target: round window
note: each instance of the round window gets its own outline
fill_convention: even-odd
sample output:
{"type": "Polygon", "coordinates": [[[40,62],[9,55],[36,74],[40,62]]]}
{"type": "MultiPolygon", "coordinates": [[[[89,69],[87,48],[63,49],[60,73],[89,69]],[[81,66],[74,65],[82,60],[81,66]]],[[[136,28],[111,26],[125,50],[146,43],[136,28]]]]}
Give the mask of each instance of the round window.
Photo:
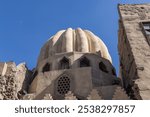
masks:
{"type": "Polygon", "coordinates": [[[63,95],[67,93],[70,89],[70,80],[68,76],[64,75],[62,76],[58,79],[57,90],[59,93],[59,94],[63,95]]]}

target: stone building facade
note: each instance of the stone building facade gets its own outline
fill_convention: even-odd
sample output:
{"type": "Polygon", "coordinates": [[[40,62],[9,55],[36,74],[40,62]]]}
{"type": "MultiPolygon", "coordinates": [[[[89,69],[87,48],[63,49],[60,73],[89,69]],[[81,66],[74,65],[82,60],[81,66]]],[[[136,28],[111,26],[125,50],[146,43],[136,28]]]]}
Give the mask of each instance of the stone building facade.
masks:
{"type": "Polygon", "coordinates": [[[118,100],[141,99],[150,99],[150,95],[149,78],[150,74],[149,69],[150,60],[149,62],[150,53],[149,48],[150,40],[150,4],[144,4],[142,5],[118,5],[119,15],[120,15],[119,24],[118,38],[119,38],[118,46],[120,61],[120,69],[119,78],[117,77],[114,66],[113,68],[111,57],[106,46],[101,39],[90,31],[86,30],[82,30],[81,28],[75,29],[69,28],[66,30],[62,30],[58,32],[53,36],[45,43],[41,49],[37,63],[36,67],[32,70],[29,70],[24,63],[17,65],[13,62],[0,62],[0,99],[13,99],[17,100],[20,99],[29,100],[33,99],[48,100],[118,100]]]}
{"type": "Polygon", "coordinates": [[[120,77],[122,78],[123,86],[130,97],[132,99],[150,99],[150,49],[150,4],[135,4],[133,5],[118,5],[119,15],[120,15],[119,26],[119,31],[118,36],[119,40],[118,45],[118,49],[120,57],[120,77]]]}

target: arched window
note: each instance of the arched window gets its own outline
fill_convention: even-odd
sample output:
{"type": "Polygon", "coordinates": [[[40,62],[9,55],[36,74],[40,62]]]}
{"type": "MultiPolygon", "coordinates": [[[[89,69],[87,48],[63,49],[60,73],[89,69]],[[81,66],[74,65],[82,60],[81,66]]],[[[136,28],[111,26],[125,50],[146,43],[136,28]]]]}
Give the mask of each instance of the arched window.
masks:
{"type": "Polygon", "coordinates": [[[102,62],[100,62],[99,65],[99,69],[104,72],[108,73],[108,71],[104,63],[102,62]]]}
{"type": "Polygon", "coordinates": [[[80,67],[89,67],[90,65],[90,61],[85,57],[83,57],[80,61],[80,67]]]}
{"type": "Polygon", "coordinates": [[[60,61],[60,69],[69,69],[69,59],[65,58],[67,57],[62,57],[64,58],[60,61]]]}
{"type": "Polygon", "coordinates": [[[70,91],[70,82],[71,82],[69,77],[66,75],[61,76],[58,80],[57,85],[57,90],[59,94],[64,95],[69,92],[67,91],[70,91]]]}
{"type": "Polygon", "coordinates": [[[51,70],[51,65],[48,63],[47,62],[43,68],[42,72],[45,73],[43,72],[47,72],[51,70]]]}

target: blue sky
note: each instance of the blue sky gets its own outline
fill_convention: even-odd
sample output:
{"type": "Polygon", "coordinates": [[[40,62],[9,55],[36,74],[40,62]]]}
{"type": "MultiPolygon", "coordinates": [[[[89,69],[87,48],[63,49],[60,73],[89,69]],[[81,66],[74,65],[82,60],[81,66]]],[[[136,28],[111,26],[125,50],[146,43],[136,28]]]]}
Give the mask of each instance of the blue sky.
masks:
{"type": "Polygon", "coordinates": [[[118,56],[117,44],[118,36],[117,38],[118,24],[118,18],[117,3],[146,3],[150,2],[150,0],[0,0],[0,61],[14,61],[17,65],[21,62],[26,62],[28,67],[31,69],[36,66],[37,59],[41,48],[44,43],[53,35],[58,31],[62,29],[65,29],[69,27],[76,28],[81,27],[82,29],[86,29],[90,30],[102,39],[107,46],[111,55],[113,60],[113,64],[118,72],[119,63],[118,56]]]}

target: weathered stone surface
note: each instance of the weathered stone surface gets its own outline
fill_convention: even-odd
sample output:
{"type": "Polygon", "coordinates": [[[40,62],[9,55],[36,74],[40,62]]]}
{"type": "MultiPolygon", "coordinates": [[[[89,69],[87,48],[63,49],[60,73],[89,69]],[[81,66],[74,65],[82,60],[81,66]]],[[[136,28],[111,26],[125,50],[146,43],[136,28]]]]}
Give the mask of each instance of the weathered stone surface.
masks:
{"type": "Polygon", "coordinates": [[[14,74],[8,74],[10,75],[0,76],[0,91],[1,97],[0,95],[1,99],[7,100],[10,99],[17,99],[17,94],[16,96],[17,92],[16,87],[17,89],[16,84],[16,83],[14,74]]]}
{"type": "Polygon", "coordinates": [[[3,76],[6,74],[7,68],[7,64],[4,62],[0,62],[0,75],[3,76]]]}
{"type": "Polygon", "coordinates": [[[146,99],[150,98],[150,94],[146,92],[150,92],[149,84],[150,82],[149,76],[150,76],[149,68],[150,64],[150,47],[146,37],[144,34],[143,28],[141,24],[141,22],[149,21],[150,23],[150,4],[138,4],[140,5],[134,4],[136,5],[119,5],[118,7],[120,15],[119,26],[119,32],[118,36],[119,40],[118,43],[118,47],[120,58],[120,68],[121,74],[123,81],[124,87],[129,95],[134,99],[146,99]],[[138,88],[134,89],[134,87],[136,84],[138,88]]]}
{"type": "MultiPolygon", "coordinates": [[[[22,63],[17,66],[16,65],[14,62],[5,62],[7,63],[3,63],[3,69],[2,69],[3,71],[1,75],[0,76],[0,92],[1,96],[0,97],[3,99],[22,99],[22,95],[24,94],[26,93],[23,93],[28,91],[30,76],[31,78],[31,73],[29,76],[29,71],[25,65],[25,63],[22,63]]],[[[0,64],[1,66],[2,64],[2,63],[0,64]]]]}
{"type": "Polygon", "coordinates": [[[3,100],[3,96],[4,95],[0,94],[0,100],[3,100]]]}
{"type": "Polygon", "coordinates": [[[25,65],[25,63],[20,63],[22,64],[17,65],[16,77],[18,82],[17,83],[18,87],[17,85],[17,91],[20,91],[22,89],[23,83],[26,77],[26,73],[27,69],[25,65]]]}
{"type": "Polygon", "coordinates": [[[32,73],[30,73],[30,72],[26,66],[26,64],[24,63],[20,63],[20,64],[16,66],[16,73],[17,87],[17,91],[26,90],[24,91],[28,92],[29,85],[32,73]]]}

